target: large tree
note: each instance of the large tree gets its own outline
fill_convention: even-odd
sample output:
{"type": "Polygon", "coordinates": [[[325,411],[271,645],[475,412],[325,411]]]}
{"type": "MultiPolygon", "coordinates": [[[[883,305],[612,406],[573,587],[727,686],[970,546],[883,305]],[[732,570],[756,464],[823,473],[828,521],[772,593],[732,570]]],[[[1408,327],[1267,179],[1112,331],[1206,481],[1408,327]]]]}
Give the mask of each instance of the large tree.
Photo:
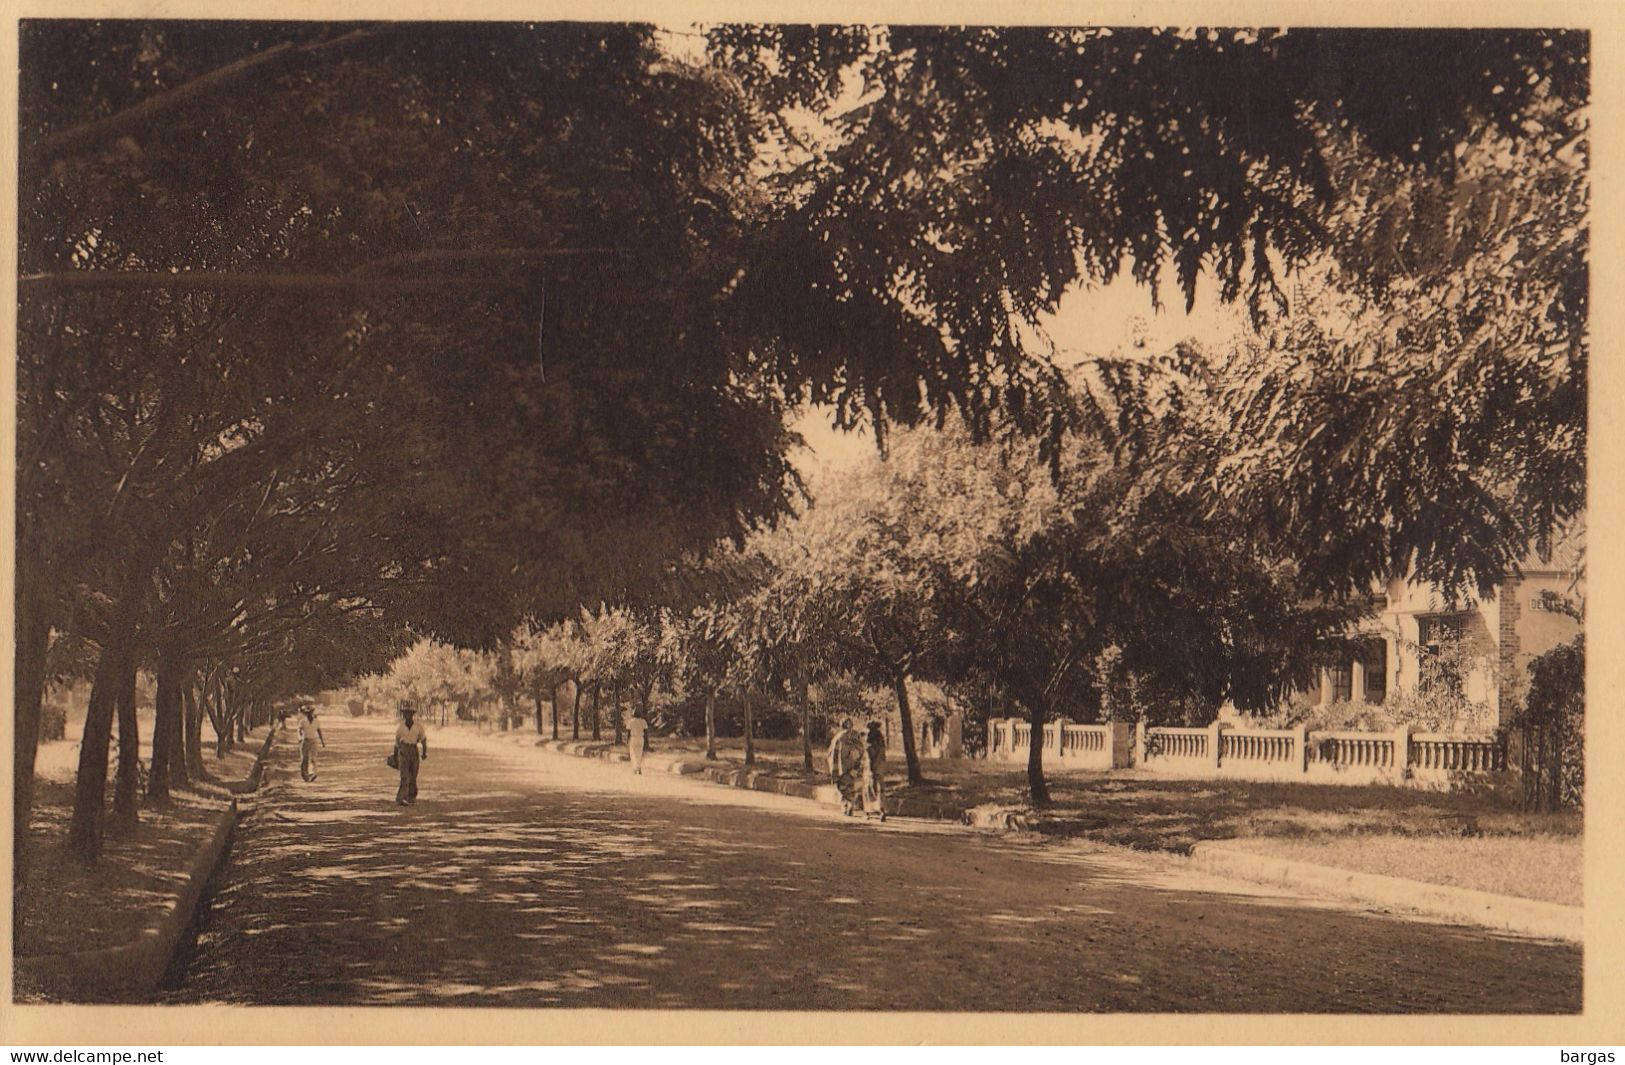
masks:
{"type": "MultiPolygon", "coordinates": [[[[1236,512],[1217,513],[1205,497],[1185,494],[1180,465],[1143,448],[1154,421],[1172,436],[1194,431],[1176,407],[1165,407],[1148,391],[1140,411],[1116,409],[1103,421],[1102,403],[1080,379],[1078,415],[1054,462],[1045,458],[1037,442],[1007,423],[982,443],[960,422],[895,434],[888,457],[825,495],[803,522],[809,531],[801,557],[810,573],[806,604],[841,604],[829,638],[860,653],[851,662],[892,683],[906,729],[909,725],[905,678],[991,680],[1025,707],[1035,737],[1059,716],[1087,712],[1095,662],[1106,648],[1117,648],[1125,667],[1174,698],[1199,702],[1211,712],[1226,699],[1245,709],[1266,709],[1304,679],[1315,657],[1365,606],[1311,598],[1296,561],[1272,555],[1236,512]],[[1124,421],[1145,424],[1121,450],[1102,445],[1124,421]]],[[[1034,803],[1048,802],[1040,742],[1030,745],[1029,788],[1034,803]]],[[[1102,361],[1090,368],[1099,376],[1159,381],[1142,368],[1102,361]]]]}
{"type": "MultiPolygon", "coordinates": [[[[432,552],[374,553],[398,579],[368,594],[423,630],[482,645],[502,637],[521,613],[564,614],[592,593],[634,590],[679,550],[733,533],[780,506],[788,472],[777,400],[735,374],[737,349],[716,345],[699,323],[726,279],[716,254],[748,211],[722,208],[738,195],[747,148],[702,75],[664,65],[645,27],[446,27],[431,54],[415,54],[397,33],[348,27],[54,22],[28,26],[24,119],[29,195],[23,209],[24,305],[19,540],[31,581],[19,601],[30,649],[78,609],[50,596],[82,584],[106,601],[113,647],[84,748],[75,833],[85,854],[96,852],[111,693],[129,672],[155,566],[185,529],[208,467],[235,470],[225,486],[322,476],[338,458],[266,428],[297,419],[316,440],[348,436],[423,514],[372,510],[369,542],[414,529],[435,539],[432,552]],[[129,424],[118,440],[127,466],[82,479],[62,462],[61,428],[84,430],[91,455],[101,426],[129,424]],[[110,333],[128,340],[125,359],[104,360],[106,384],[74,385],[76,369],[110,333]],[[222,323],[192,314],[183,327],[138,328],[158,308],[223,307],[222,323]],[[360,362],[357,379],[335,383],[325,369],[360,362]],[[134,398],[108,423],[105,396],[134,398]],[[185,360],[201,344],[207,369],[185,360]]],[[[330,500],[348,530],[366,523],[369,510],[344,493],[330,500]]],[[[19,706],[37,705],[37,669],[19,670],[19,706]]],[[[32,742],[20,743],[18,781],[31,776],[32,742]]],[[[37,734],[36,715],[18,714],[20,740],[37,734]]]]}
{"type": "Polygon", "coordinates": [[[812,390],[850,422],[865,412],[907,420],[957,404],[981,434],[1001,415],[1047,431],[1052,447],[1065,430],[1065,402],[1052,403],[1042,321],[1078,283],[1106,283],[1125,270],[1152,290],[1170,267],[1187,302],[1205,282],[1226,301],[1245,299],[1257,324],[1282,331],[1269,365],[1240,372],[1224,417],[1244,422],[1228,450],[1260,460],[1194,470],[1196,479],[1224,475],[1229,502],[1245,496],[1257,523],[1316,566],[1316,578],[1345,589],[1397,568],[1483,588],[1584,504],[1589,35],[1571,30],[1104,29],[1099,27],[721,26],[709,34],[713,55],[739,76],[768,120],[782,166],[757,256],[741,267],[740,303],[791,308],[796,331],[762,339],[792,367],[840,368],[812,390]],[[1289,298],[1302,271],[1331,279],[1332,296],[1289,298]]]}

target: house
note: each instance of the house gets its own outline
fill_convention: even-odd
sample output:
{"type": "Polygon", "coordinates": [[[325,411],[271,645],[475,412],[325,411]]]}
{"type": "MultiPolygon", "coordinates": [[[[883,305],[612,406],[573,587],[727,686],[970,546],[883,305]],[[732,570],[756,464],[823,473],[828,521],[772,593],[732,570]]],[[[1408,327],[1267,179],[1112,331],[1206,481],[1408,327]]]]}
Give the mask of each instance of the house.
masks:
{"type": "Polygon", "coordinates": [[[1489,707],[1487,727],[1506,725],[1519,708],[1529,681],[1528,664],[1537,656],[1575,637],[1582,625],[1571,609],[1584,595],[1583,563],[1584,519],[1573,524],[1545,559],[1532,552],[1515,575],[1509,575],[1486,597],[1447,598],[1438,587],[1402,579],[1390,580],[1375,597],[1375,613],[1358,630],[1362,653],[1320,669],[1318,685],[1301,694],[1311,706],[1337,700],[1383,704],[1394,693],[1421,691],[1433,684],[1450,684],[1468,700],[1489,707]]]}

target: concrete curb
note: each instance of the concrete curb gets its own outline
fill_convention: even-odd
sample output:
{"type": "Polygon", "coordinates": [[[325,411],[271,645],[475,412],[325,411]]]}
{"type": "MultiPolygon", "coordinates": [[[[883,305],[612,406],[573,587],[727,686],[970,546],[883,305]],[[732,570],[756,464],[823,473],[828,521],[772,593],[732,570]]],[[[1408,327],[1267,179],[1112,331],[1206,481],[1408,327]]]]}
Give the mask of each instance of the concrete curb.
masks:
{"type": "Polygon", "coordinates": [[[1325,866],[1262,855],[1208,842],[1192,846],[1191,861],[1205,870],[1223,875],[1299,888],[1350,900],[1413,911],[1468,924],[1554,939],[1583,943],[1583,908],[1325,866]]]}
{"type": "MultiPolygon", "coordinates": [[[[14,997],[51,1001],[90,1002],[120,1001],[150,993],[158,987],[184,940],[206,888],[228,850],[239,820],[238,802],[234,794],[220,814],[187,868],[187,873],[159,912],[153,915],[134,940],[117,946],[65,954],[22,956],[14,958],[14,997]]],[[[257,789],[276,733],[272,730],[265,739],[241,791],[227,785],[237,795],[257,789]]]]}

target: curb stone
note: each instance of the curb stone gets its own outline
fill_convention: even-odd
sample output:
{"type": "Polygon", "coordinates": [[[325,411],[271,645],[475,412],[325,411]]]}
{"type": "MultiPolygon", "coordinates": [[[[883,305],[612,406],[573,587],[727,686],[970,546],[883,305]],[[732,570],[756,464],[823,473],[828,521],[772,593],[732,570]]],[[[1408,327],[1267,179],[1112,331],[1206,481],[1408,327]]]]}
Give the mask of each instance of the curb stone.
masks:
{"type": "Polygon", "coordinates": [[[234,793],[189,864],[185,878],[176,886],[160,911],[148,919],[134,940],[112,947],[69,953],[15,957],[13,973],[14,997],[19,1001],[116,1001],[141,996],[157,988],[183,942],[208,883],[213,878],[234,837],[239,818],[238,796],[257,790],[276,734],[274,729],[268,733],[246,779],[226,786],[234,793]]]}
{"type": "Polygon", "coordinates": [[[1356,901],[1414,911],[1473,925],[1574,942],[1583,942],[1583,908],[1462,888],[1453,887],[1278,858],[1207,842],[1193,845],[1190,860],[1199,867],[1218,874],[1300,888],[1356,901]]]}

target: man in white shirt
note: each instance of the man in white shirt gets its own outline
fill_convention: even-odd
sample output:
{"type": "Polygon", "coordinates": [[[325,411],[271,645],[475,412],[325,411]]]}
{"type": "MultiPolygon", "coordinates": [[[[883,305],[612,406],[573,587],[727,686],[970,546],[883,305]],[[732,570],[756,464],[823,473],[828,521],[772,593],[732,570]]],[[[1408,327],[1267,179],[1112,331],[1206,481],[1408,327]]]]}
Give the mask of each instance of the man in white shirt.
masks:
{"type": "Polygon", "coordinates": [[[316,755],[318,743],[325,748],[325,740],[315,719],[314,708],[307,704],[300,708],[300,715],[298,721],[298,732],[301,750],[301,776],[307,782],[317,780],[316,755]]]}
{"type": "Polygon", "coordinates": [[[396,801],[398,805],[406,806],[415,802],[417,797],[417,776],[420,759],[427,760],[427,746],[426,731],[422,723],[415,720],[415,709],[407,704],[401,708],[402,723],[398,726],[395,739],[395,750],[400,778],[396,801]]]}

